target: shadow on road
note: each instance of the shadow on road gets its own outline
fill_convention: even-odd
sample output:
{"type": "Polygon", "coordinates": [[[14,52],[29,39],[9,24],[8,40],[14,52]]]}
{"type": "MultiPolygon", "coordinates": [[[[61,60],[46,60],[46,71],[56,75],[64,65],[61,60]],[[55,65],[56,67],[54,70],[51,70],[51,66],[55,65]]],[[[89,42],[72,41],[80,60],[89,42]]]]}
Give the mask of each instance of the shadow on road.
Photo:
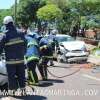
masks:
{"type": "Polygon", "coordinates": [[[9,89],[8,88],[8,84],[7,83],[2,86],[0,86],[0,89],[1,91],[9,89]]]}
{"type": "Polygon", "coordinates": [[[57,83],[64,83],[64,81],[63,80],[53,79],[48,79],[48,82],[57,83]]]}
{"type": "Polygon", "coordinates": [[[55,83],[64,83],[64,81],[63,80],[53,79],[49,79],[45,81],[40,81],[41,85],[38,86],[41,87],[47,87],[51,86],[55,83]]]}
{"type": "Polygon", "coordinates": [[[56,68],[66,68],[64,69],[69,68],[71,68],[71,66],[64,66],[66,67],[62,66],[60,66],[56,65],[58,66],[55,65],[48,68],[58,67],[56,68]]]}
{"type": "Polygon", "coordinates": [[[17,97],[19,96],[15,97],[16,99],[25,100],[47,100],[47,98],[43,96],[36,95],[33,95],[29,96],[23,96],[19,97],[21,96],[17,97]]]}
{"type": "Polygon", "coordinates": [[[48,87],[53,85],[53,83],[48,81],[40,81],[40,83],[39,87],[48,87]]]}

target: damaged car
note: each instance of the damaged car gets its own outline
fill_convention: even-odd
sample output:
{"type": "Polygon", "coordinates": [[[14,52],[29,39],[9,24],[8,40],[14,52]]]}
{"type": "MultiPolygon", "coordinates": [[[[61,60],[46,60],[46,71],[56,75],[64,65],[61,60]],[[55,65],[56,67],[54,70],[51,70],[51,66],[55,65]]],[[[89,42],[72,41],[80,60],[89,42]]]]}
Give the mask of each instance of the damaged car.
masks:
{"type": "Polygon", "coordinates": [[[86,48],[85,43],[84,41],[75,40],[74,38],[68,35],[56,35],[56,40],[58,41],[59,45],[59,47],[57,51],[58,52],[57,57],[57,61],[60,62],[70,63],[73,62],[78,62],[76,63],[83,61],[87,61],[87,60],[89,53],[86,48]]]}

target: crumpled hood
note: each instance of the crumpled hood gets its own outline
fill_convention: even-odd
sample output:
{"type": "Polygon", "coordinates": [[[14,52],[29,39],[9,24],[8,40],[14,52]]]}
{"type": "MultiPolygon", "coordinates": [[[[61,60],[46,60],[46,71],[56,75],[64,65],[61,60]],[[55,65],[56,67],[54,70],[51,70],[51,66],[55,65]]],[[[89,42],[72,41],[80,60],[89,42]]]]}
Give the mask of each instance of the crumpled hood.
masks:
{"type": "Polygon", "coordinates": [[[63,44],[65,48],[70,51],[75,50],[82,50],[80,49],[84,48],[85,44],[84,41],[72,41],[68,42],[61,42],[62,46],[63,44]]]}

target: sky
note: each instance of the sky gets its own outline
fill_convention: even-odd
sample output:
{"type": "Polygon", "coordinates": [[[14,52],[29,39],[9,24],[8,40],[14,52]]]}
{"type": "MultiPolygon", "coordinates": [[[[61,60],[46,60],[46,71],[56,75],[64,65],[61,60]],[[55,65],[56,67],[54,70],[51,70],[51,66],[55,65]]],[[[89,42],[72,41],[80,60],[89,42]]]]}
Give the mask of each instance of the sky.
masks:
{"type": "Polygon", "coordinates": [[[8,9],[14,4],[15,0],[0,0],[0,9],[8,9]]]}

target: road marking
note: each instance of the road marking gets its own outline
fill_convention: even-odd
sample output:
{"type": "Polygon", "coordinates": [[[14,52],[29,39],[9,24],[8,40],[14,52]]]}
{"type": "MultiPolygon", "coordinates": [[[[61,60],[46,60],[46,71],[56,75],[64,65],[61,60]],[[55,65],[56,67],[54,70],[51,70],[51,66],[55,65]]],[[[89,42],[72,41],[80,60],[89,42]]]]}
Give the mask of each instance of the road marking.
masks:
{"type": "Polygon", "coordinates": [[[100,81],[100,78],[99,78],[92,76],[91,76],[87,74],[82,74],[82,76],[87,78],[92,79],[98,81],[100,81]]]}

